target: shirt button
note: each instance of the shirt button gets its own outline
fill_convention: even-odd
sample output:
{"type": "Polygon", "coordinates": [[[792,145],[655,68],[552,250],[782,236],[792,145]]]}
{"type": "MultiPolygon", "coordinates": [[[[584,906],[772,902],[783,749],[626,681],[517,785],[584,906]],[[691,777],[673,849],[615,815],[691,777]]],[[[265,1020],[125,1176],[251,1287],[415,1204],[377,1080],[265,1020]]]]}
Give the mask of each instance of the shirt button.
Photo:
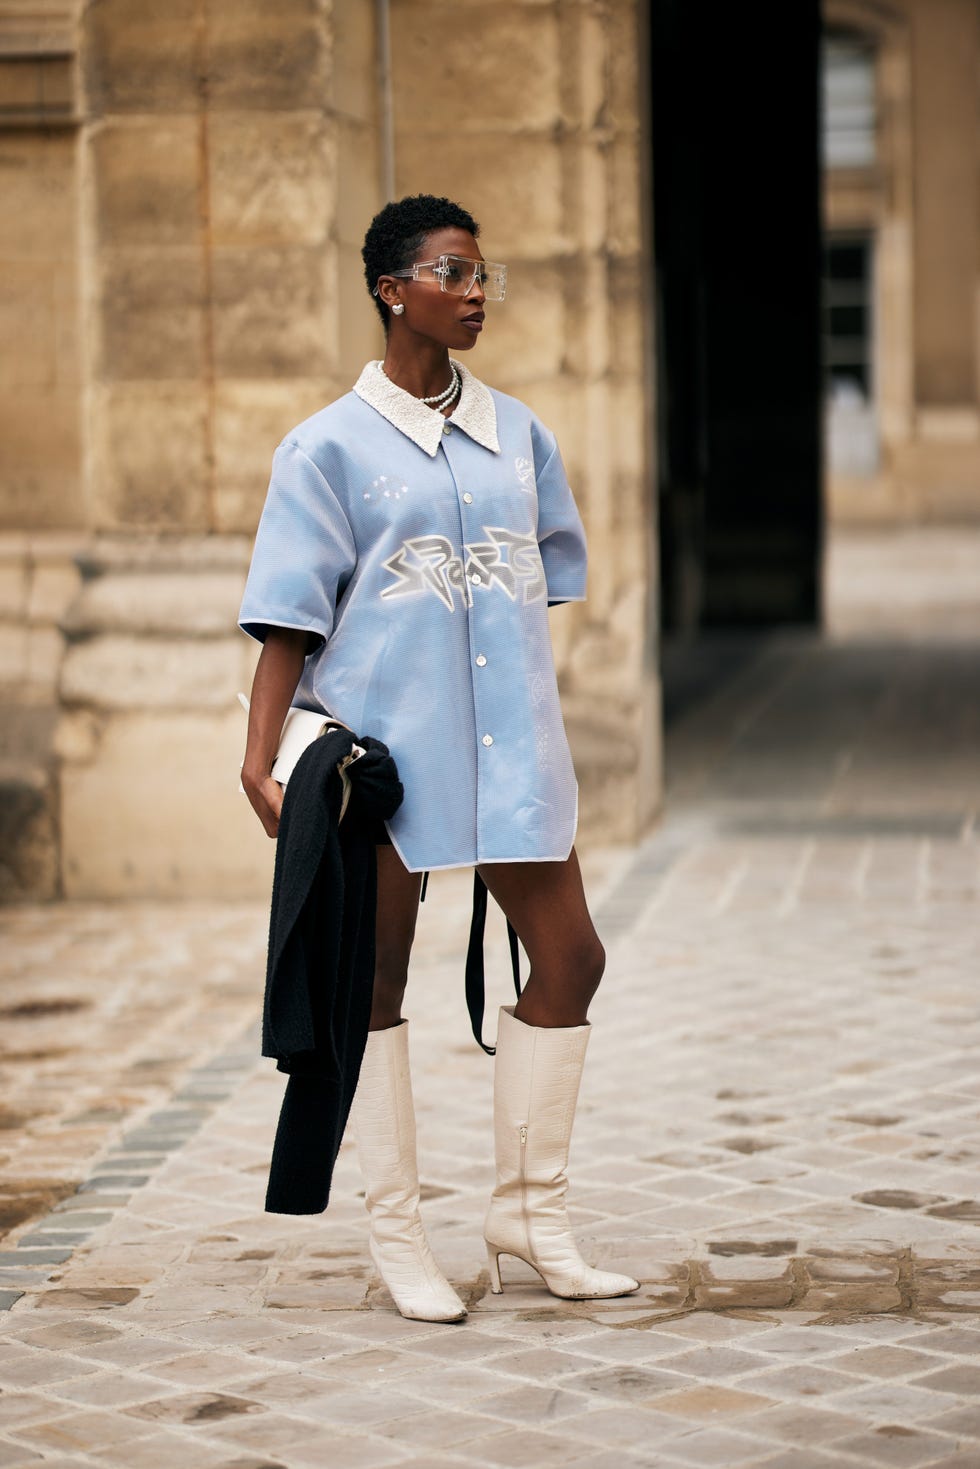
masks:
{"type": "Polygon", "coordinates": [[[463,494],[463,500],[465,504],[469,505],[473,503],[473,497],[471,493],[468,492],[463,494]]]}
{"type": "Polygon", "coordinates": [[[442,431],[444,435],[449,435],[453,432],[453,427],[448,421],[444,423],[442,431]]]}
{"type": "Polygon", "coordinates": [[[475,660],[478,667],[482,667],[486,666],[487,660],[486,656],[482,654],[478,654],[475,660]]]}
{"type": "Polygon", "coordinates": [[[489,734],[485,734],[482,739],[483,746],[489,747],[494,743],[492,735],[489,734]]]}
{"type": "Polygon", "coordinates": [[[482,576],[478,573],[471,573],[469,577],[470,582],[474,584],[482,584],[482,576]]]}

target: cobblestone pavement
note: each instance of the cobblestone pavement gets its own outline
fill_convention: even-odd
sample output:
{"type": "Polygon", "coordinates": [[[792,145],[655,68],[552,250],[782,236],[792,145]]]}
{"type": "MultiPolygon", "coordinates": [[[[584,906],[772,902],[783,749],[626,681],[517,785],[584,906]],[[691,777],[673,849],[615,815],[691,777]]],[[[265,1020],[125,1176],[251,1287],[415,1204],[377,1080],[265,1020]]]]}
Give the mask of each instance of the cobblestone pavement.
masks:
{"type": "MultiPolygon", "coordinates": [[[[572,1157],[572,1215],[586,1254],[642,1278],[638,1297],[601,1303],[558,1302],[525,1267],[505,1259],[505,1295],[490,1297],[479,1228],[491,1179],[490,1064],[470,1041],[460,985],[469,877],[437,873],[423,915],[410,1010],[426,1216],[434,1249],[472,1310],[462,1326],[404,1322],[371,1271],[356,1158],[344,1147],[327,1215],[303,1220],[262,1214],[262,1195],[282,1080],[255,1056],[264,915],[228,906],[20,909],[3,914],[7,1223],[0,1358],[0,1464],[214,1469],[524,1466],[813,1469],[860,1465],[975,1469],[980,1462],[980,1011],[977,1006],[980,765],[976,644],[925,637],[867,643],[848,638],[718,639],[671,673],[670,818],[638,852],[589,853],[587,872],[610,962],[599,998],[572,1157]]],[[[506,1001],[506,958],[498,930],[490,963],[494,1001],[506,1001]]]]}

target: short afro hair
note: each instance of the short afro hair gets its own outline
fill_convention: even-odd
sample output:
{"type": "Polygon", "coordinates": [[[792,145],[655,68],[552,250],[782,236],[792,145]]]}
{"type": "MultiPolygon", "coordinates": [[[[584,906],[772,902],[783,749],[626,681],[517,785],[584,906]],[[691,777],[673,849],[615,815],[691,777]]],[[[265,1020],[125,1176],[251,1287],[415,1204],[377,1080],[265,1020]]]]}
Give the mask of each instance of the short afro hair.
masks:
{"type": "MultiPolygon", "coordinates": [[[[444,228],[458,228],[478,237],[479,226],[470,213],[449,199],[426,194],[419,194],[388,203],[372,220],[362,245],[362,256],[368,289],[372,294],[380,277],[405,268],[414,262],[426,239],[431,233],[444,228]]],[[[379,297],[373,297],[386,331],[388,327],[388,309],[379,297]]]]}

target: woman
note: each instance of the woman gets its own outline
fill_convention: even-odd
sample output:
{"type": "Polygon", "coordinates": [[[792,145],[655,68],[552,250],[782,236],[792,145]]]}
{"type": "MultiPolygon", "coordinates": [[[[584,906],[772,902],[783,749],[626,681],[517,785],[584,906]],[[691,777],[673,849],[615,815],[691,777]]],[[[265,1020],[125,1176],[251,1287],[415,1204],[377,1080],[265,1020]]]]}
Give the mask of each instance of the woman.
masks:
{"type": "Polygon", "coordinates": [[[252,693],[243,785],[268,835],[276,836],[283,793],[270,771],[289,704],[325,710],[352,728],[385,741],[397,762],[406,797],[378,851],[377,953],[371,1026],[353,1111],[371,1221],[373,1258],[402,1315],[425,1320],[460,1320],[466,1309],[433,1260],[421,1223],[406,1023],[401,1014],[424,870],[475,865],[531,959],[529,979],[517,1006],[500,1011],[493,1096],[498,1177],[485,1227],[492,1290],[500,1292],[499,1257],[512,1254],[533,1266],[556,1296],[574,1299],[616,1296],[639,1288],[632,1278],[591,1269],[581,1260],[563,1208],[570,1132],[588,1036],[587,1011],[603,972],[604,954],[589,914],[573,843],[577,810],[576,784],[561,719],[547,623],[547,606],[584,597],[585,541],[554,437],[521,402],[487,388],[450,355],[471,351],[485,326],[485,301],[503,299],[507,270],[483,260],[472,215],[448,200],[422,195],[387,205],[373,220],[362,247],[366,278],[386,330],[385,360],[367,365],[352,392],[299,425],[278,448],[240,617],[242,629],[263,642],[252,693]]]}

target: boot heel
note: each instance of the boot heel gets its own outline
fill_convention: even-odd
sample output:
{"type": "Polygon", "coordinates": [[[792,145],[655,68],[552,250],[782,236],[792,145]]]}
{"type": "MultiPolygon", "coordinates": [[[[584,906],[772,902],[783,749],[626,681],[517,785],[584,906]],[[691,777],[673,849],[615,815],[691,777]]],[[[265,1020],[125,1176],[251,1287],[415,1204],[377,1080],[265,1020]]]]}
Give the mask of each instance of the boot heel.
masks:
{"type": "Polygon", "coordinates": [[[502,1294],[503,1290],[499,1268],[499,1255],[495,1248],[488,1244],[487,1248],[491,1293],[496,1294],[502,1294]]]}

